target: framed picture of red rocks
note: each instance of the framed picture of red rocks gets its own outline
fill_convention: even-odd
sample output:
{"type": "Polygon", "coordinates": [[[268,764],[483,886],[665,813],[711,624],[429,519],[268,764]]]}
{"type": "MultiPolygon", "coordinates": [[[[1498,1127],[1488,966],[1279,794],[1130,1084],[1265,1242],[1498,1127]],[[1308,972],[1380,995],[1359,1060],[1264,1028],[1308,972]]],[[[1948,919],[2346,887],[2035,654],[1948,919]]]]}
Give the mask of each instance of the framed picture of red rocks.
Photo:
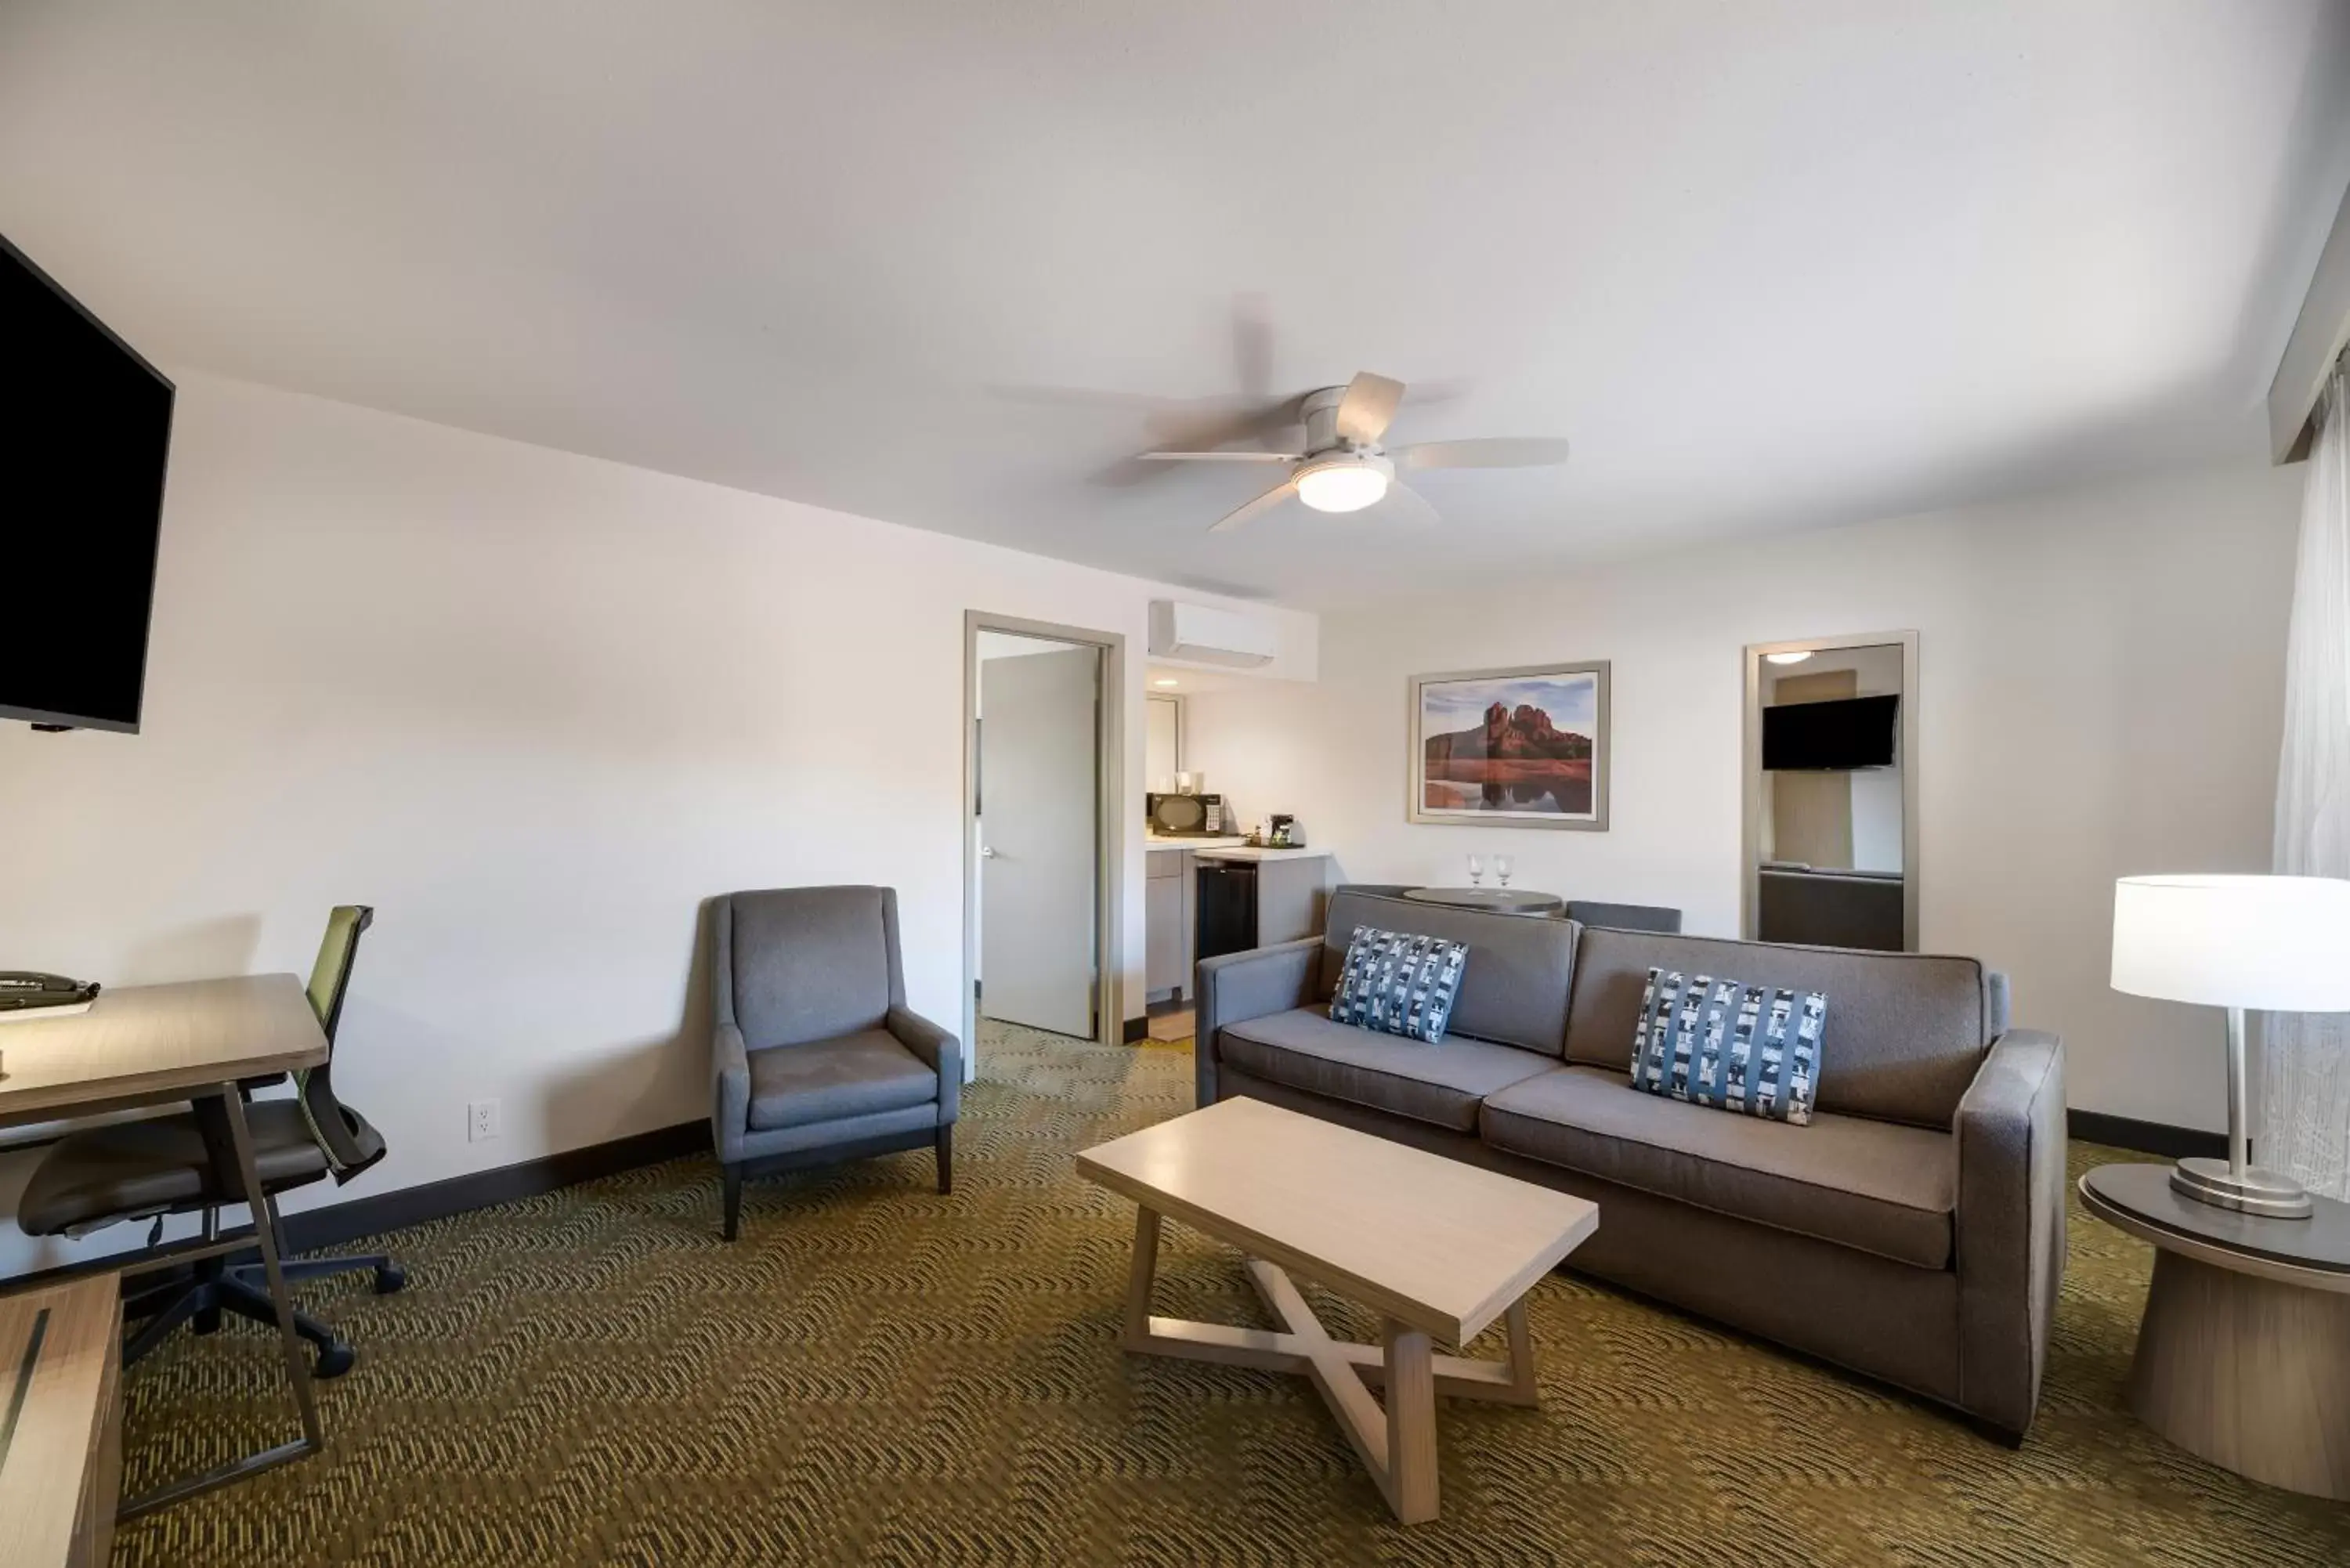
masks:
{"type": "Polygon", "coordinates": [[[1409,685],[1410,762],[1409,815],[1411,822],[1607,830],[1609,763],[1609,663],[1595,661],[1412,677],[1409,685]]]}

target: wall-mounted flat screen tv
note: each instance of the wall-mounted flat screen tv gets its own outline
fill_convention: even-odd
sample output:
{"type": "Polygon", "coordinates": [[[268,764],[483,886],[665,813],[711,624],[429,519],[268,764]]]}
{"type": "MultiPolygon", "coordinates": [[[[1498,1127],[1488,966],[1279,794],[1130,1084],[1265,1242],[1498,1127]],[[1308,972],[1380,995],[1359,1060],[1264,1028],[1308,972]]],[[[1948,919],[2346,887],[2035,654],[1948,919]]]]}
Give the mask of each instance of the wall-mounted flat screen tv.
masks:
{"type": "Polygon", "coordinates": [[[1895,763],[1899,696],[1887,695],[1774,705],[1762,709],[1762,767],[1767,771],[1846,771],[1890,766],[1895,763]]]}
{"type": "Polygon", "coordinates": [[[140,722],[174,389],[172,384],[0,236],[0,375],[11,390],[0,416],[0,483],[5,483],[5,552],[0,555],[0,716],[40,724],[137,732],[140,722]]]}

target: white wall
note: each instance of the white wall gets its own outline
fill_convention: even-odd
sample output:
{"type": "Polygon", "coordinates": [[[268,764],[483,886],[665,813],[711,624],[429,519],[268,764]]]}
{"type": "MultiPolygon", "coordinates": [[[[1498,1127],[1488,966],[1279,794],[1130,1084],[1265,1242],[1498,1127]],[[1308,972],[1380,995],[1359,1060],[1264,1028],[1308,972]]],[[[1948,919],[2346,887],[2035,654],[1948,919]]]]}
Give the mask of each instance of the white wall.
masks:
{"type": "Polygon", "coordinates": [[[2299,471],[2249,467],[2048,495],[1996,506],[1661,556],[1558,578],[1324,617],[1320,684],[1310,690],[1196,695],[1190,705],[1187,755],[1253,817],[1272,809],[1299,812],[1349,879],[1460,884],[1469,850],[1516,855],[1515,884],[1574,896],[1680,906],[1694,932],[1735,935],[1740,905],[1742,648],[1751,642],[1916,628],[1920,634],[1918,769],[1923,945],[1981,957],[2014,976],[2018,1021],[2065,1033],[2074,1106],[2210,1129],[2225,1126],[2218,1014],[2115,995],[2106,985],[2112,877],[2130,871],[2267,868],[2299,471]],[[1409,825],[1406,819],[1406,679],[1413,673],[1553,660],[1613,660],[1612,831],[1603,834],[1409,825]]]}
{"type": "MultiPolygon", "coordinates": [[[[331,903],[376,904],[345,1015],[336,1082],[386,1133],[392,1157],[348,1189],[308,1189],[295,1205],[418,1183],[707,1115],[706,1049],[689,979],[700,901],[725,889],[842,880],[899,888],[910,1003],[954,1028],[961,954],[963,614],[968,607],[1125,634],[1126,825],[1140,823],[1147,601],[1177,590],[1090,568],[251,386],[182,375],[141,735],[45,734],[0,724],[0,815],[10,839],[0,898],[0,962],[127,984],[248,971],[307,970],[331,903]],[[501,1098],[504,1137],[467,1144],[464,1103],[501,1098]]],[[[1144,856],[1139,830],[1125,845],[1124,992],[1131,1012],[1143,1012],[1144,856]]],[[[1284,633],[1278,675],[1312,677],[1314,618],[1272,610],[1284,633]]],[[[0,1272],[63,1257],[0,1230],[0,1272]]],[[[11,1212],[27,1158],[0,1159],[0,1213],[11,1212]]],[[[95,1240],[111,1248],[138,1239],[120,1227],[95,1240]]]]}

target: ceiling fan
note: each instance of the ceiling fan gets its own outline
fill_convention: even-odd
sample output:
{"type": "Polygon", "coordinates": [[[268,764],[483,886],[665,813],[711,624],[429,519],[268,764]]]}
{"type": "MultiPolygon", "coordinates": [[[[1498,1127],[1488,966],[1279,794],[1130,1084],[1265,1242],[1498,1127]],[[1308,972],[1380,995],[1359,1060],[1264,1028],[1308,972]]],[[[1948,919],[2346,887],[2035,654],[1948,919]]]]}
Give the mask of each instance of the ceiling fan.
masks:
{"type": "Polygon", "coordinates": [[[1293,495],[1310,508],[1329,513],[1355,512],[1382,502],[1417,521],[1434,522],[1438,515],[1427,501],[1395,478],[1399,471],[1438,468],[1489,468],[1551,465],[1567,461],[1569,442],[1560,439],[1480,439],[1419,443],[1388,450],[1380,444],[1404,394],[1404,383],[1364,371],[1345,387],[1324,388],[1305,395],[1298,410],[1307,435],[1304,452],[1280,452],[1227,450],[1150,452],[1140,455],[1149,461],[1272,462],[1292,465],[1283,481],[1214,523],[1210,531],[1227,531],[1286,502],[1293,495]]]}

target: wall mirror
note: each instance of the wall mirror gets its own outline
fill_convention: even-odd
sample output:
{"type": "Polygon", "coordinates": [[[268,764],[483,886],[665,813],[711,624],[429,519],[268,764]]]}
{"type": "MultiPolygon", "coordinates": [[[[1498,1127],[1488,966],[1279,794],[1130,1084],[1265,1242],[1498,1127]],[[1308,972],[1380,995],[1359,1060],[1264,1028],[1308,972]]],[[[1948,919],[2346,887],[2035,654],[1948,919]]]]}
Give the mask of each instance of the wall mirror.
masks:
{"type": "Polygon", "coordinates": [[[1899,632],[1752,645],[1745,651],[1743,936],[1763,941],[1910,951],[1918,949],[1918,871],[1917,811],[1917,633],[1899,632]]]}

